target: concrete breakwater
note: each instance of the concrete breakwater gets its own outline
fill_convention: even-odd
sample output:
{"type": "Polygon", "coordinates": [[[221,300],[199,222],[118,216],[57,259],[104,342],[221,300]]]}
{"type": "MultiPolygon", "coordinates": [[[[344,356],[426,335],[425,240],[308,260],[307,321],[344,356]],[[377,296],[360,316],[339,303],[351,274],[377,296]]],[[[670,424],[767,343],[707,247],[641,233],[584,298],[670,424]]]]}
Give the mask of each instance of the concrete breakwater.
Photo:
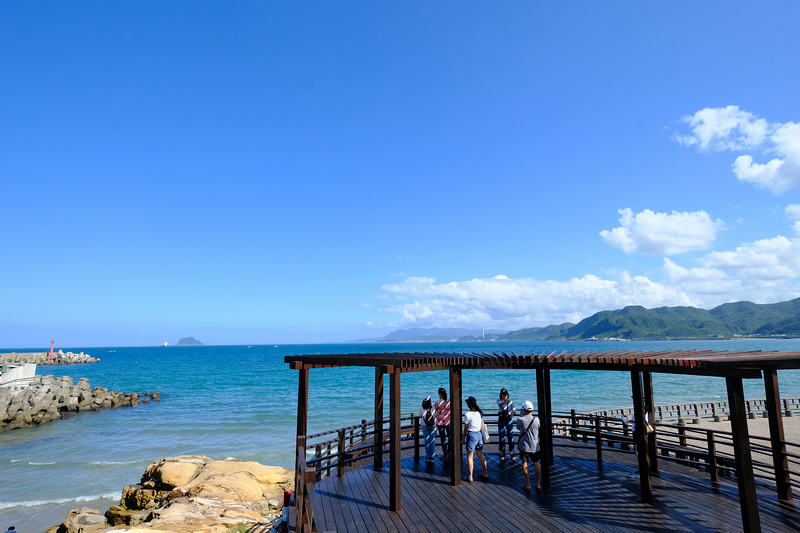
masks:
{"type": "Polygon", "coordinates": [[[285,468],[265,465],[250,461],[239,461],[235,459],[216,460],[200,455],[184,455],[162,459],[148,466],[139,484],[124,486],[120,505],[111,507],[103,514],[98,510],[84,507],[72,510],[62,524],[49,528],[46,533],[72,533],[129,532],[216,533],[231,531],[267,531],[269,527],[281,514],[285,490],[292,488],[294,472],[285,468]]]}
{"type": "Polygon", "coordinates": [[[151,400],[160,401],[159,392],[153,392],[141,394],[109,391],[103,387],[91,387],[87,378],[80,378],[76,384],[71,377],[60,377],[56,378],[51,375],[33,377],[29,386],[21,390],[16,391],[0,387],[0,432],[15,429],[34,426],[72,416],[77,411],[96,411],[104,409],[129,406],[134,407],[141,403],[147,403],[151,400]]]}
{"type": "Polygon", "coordinates": [[[60,350],[55,352],[53,357],[49,357],[49,352],[37,352],[21,353],[13,352],[0,354],[0,365],[13,364],[34,364],[42,366],[55,365],[66,365],[73,364],[96,363],[100,360],[82,352],[77,354],[72,352],[64,352],[60,350]]]}

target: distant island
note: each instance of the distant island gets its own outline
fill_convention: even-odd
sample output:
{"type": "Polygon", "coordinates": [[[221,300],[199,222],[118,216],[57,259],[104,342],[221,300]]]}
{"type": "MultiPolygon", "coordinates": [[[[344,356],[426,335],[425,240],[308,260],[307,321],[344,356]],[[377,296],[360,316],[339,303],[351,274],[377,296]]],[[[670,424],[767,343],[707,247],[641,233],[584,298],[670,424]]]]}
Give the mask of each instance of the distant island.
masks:
{"type": "Polygon", "coordinates": [[[745,301],[723,304],[709,310],[686,306],[647,309],[641,306],[627,306],[620,310],[601,311],[575,324],[567,322],[562,324],[528,328],[507,332],[430,328],[401,329],[379,339],[365,339],[359,342],[416,342],[521,341],[614,340],[658,340],[736,338],[746,337],[759,338],[791,338],[800,337],[800,298],[772,304],[757,304],[745,301]],[[459,330],[465,333],[458,335],[459,330]]]}
{"type": "Polygon", "coordinates": [[[204,344],[193,337],[189,337],[187,338],[182,338],[177,342],[176,346],[206,346],[204,344]]]}

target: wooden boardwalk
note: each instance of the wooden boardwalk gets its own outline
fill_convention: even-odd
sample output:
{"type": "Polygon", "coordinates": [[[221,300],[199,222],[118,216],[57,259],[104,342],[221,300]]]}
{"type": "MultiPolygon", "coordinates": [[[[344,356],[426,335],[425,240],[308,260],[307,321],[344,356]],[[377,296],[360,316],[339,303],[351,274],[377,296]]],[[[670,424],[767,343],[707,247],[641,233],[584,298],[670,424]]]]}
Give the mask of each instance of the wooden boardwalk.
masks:
{"type": "MultiPolygon", "coordinates": [[[[382,472],[375,472],[368,461],[346,471],[343,478],[327,477],[316,484],[312,501],[318,532],[363,532],[382,531],[403,533],[448,531],[493,532],[501,531],[574,533],[579,532],[722,532],[743,531],[736,480],[726,479],[714,486],[706,473],[666,461],[660,461],[661,475],[653,478],[655,502],[651,505],[641,503],[639,480],[625,477],[635,468],[633,454],[605,453],[603,467],[598,470],[594,450],[558,447],[551,471],[551,487],[543,492],[528,494],[519,489],[524,479],[519,461],[499,461],[497,453],[487,453],[490,481],[477,481],[480,467],[476,457],[476,481],[454,487],[449,484],[449,469],[439,457],[433,464],[414,461],[412,449],[404,451],[402,461],[402,510],[398,513],[389,512],[389,465],[387,461],[382,472]]],[[[778,502],[774,485],[757,484],[758,502],[762,532],[800,531],[800,504],[778,502]]]]}

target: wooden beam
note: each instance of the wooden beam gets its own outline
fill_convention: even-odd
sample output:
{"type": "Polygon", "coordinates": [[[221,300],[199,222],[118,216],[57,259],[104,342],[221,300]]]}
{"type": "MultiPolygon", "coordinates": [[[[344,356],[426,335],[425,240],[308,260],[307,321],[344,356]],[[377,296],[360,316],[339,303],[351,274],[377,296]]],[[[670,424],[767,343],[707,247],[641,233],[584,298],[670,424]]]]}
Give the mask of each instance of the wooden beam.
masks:
{"type": "MultiPolygon", "coordinates": [[[[643,389],[644,399],[644,407],[646,419],[649,421],[655,430],[655,422],[654,409],[655,405],[654,400],[652,376],[651,372],[642,372],[643,389]]],[[[657,432],[653,431],[650,435],[647,435],[647,443],[651,473],[655,473],[659,472],[657,432]]]]}
{"type": "Polygon", "coordinates": [[[776,370],[764,370],[764,378],[766,394],[766,406],[769,419],[770,436],[778,499],[788,501],[793,499],[788,463],[784,441],[784,428],[782,419],[781,404],[777,372],[776,370]]]}
{"type": "Polygon", "coordinates": [[[375,367],[375,393],[374,416],[374,434],[373,447],[374,451],[373,462],[373,471],[382,471],[383,461],[383,430],[384,408],[384,379],[383,374],[380,368],[375,367]]]}
{"type": "Polygon", "coordinates": [[[398,370],[390,374],[390,467],[389,480],[390,510],[398,513],[401,509],[401,410],[401,374],[398,370]]]}
{"type": "Polygon", "coordinates": [[[634,440],[639,469],[641,498],[644,503],[653,504],[653,496],[652,479],[650,469],[650,459],[645,428],[645,424],[646,420],[645,416],[642,377],[640,372],[633,370],[631,374],[633,409],[635,422],[634,425],[634,440]]]}
{"type": "Polygon", "coordinates": [[[738,378],[726,378],[732,435],[734,448],[736,477],[739,490],[739,496],[743,527],[744,533],[761,532],[759,513],[757,503],[755,484],[745,406],[742,380],[738,378]]]}
{"type": "Polygon", "coordinates": [[[462,395],[462,370],[458,367],[449,367],[449,373],[451,416],[451,441],[450,445],[451,457],[450,461],[451,477],[451,485],[454,486],[460,485],[461,481],[462,452],[461,439],[462,432],[461,417],[462,395]]]}

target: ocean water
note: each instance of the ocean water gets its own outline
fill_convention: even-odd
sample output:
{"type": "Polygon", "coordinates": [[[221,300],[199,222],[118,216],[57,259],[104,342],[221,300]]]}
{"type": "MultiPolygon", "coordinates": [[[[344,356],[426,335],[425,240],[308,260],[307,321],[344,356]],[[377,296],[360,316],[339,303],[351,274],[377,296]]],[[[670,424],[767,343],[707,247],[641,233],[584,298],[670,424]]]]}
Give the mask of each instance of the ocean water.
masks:
{"type": "MultiPolygon", "coordinates": [[[[355,344],[252,346],[64,348],[74,352],[82,351],[101,359],[101,363],[38,368],[37,374],[88,378],[92,385],[125,392],[160,391],[162,402],[82,414],[38,427],[0,433],[0,531],[14,524],[21,533],[39,532],[62,521],[70,509],[86,506],[104,511],[118,502],[124,485],[137,483],[147,465],[161,458],[183,454],[203,454],[219,460],[229,457],[292,468],[296,422],[297,374],[282,361],[285,355],[308,354],[398,352],[483,352],[546,353],[577,350],[724,349],[800,350],[800,340],[739,340],[733,341],[614,342],[592,343],[493,343],[355,344]]],[[[372,418],[374,369],[312,369],[309,390],[309,433],[350,425],[372,418]]],[[[557,371],[551,373],[553,411],[586,411],[630,405],[630,374],[618,372],[557,371]]],[[[463,394],[475,396],[482,408],[493,409],[500,387],[507,388],[516,404],[536,399],[535,371],[463,371],[463,394]]],[[[724,379],[653,374],[656,404],[726,400],[724,379]]],[[[408,373],[402,377],[402,412],[417,412],[423,394],[435,395],[439,386],[448,387],[447,372],[408,373]]],[[[781,396],[800,397],[800,371],[780,371],[781,396]]],[[[762,380],[745,381],[745,393],[748,398],[765,397],[762,380]]]]}

